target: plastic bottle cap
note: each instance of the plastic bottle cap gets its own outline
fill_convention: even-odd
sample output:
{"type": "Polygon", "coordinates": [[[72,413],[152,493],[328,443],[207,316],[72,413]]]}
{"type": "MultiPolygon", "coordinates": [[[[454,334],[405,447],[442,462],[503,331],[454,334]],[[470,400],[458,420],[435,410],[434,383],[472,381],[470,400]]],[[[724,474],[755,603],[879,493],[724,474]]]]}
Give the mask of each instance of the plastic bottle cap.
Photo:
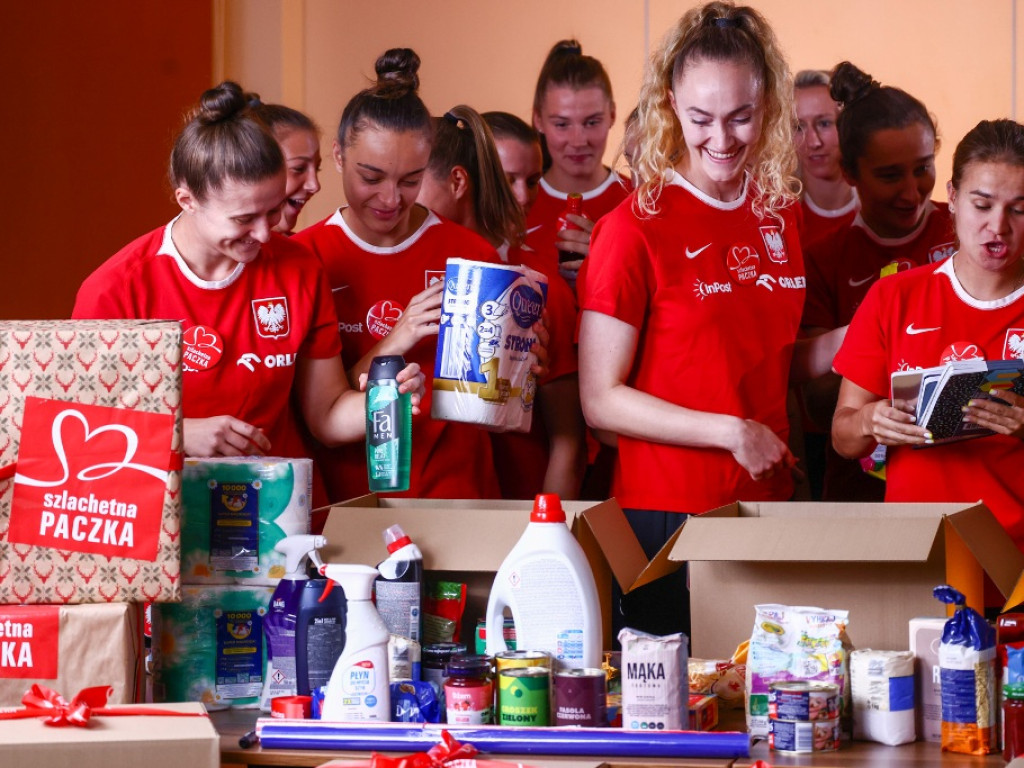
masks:
{"type": "Polygon", "coordinates": [[[530,522],[537,523],[566,523],[566,518],[560,502],[560,497],[556,494],[538,494],[535,498],[533,509],[531,513],[530,522]]]}
{"type": "Polygon", "coordinates": [[[406,546],[412,543],[410,537],[406,535],[400,525],[396,524],[386,528],[383,534],[385,543],[389,554],[393,553],[406,546]]]}
{"type": "Polygon", "coordinates": [[[373,358],[368,375],[369,381],[395,379],[398,373],[406,367],[406,363],[403,356],[399,355],[390,355],[388,356],[380,356],[373,358]]]}
{"type": "Polygon", "coordinates": [[[457,655],[449,660],[446,666],[446,672],[448,676],[461,677],[488,677],[491,672],[491,664],[490,657],[483,655],[457,655]]]}

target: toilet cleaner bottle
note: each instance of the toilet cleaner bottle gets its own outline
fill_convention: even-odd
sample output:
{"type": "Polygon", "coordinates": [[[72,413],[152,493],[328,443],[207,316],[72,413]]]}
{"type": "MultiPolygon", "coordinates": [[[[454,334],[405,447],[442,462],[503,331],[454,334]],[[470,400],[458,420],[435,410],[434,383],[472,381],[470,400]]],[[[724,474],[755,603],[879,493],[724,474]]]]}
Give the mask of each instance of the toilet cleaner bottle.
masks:
{"type": "Polygon", "coordinates": [[[380,575],[375,583],[376,606],[390,633],[418,641],[422,639],[421,622],[423,595],[423,556],[419,549],[405,533],[400,525],[396,524],[386,529],[383,534],[389,556],[377,566],[380,575]]]}
{"type": "Polygon", "coordinates": [[[371,601],[373,585],[379,573],[376,568],[360,565],[327,564],[319,569],[321,573],[344,590],[347,597],[346,642],[328,683],[323,705],[321,719],[326,721],[347,722],[373,721],[388,722],[390,705],[387,649],[389,634],[386,626],[371,601]]]}

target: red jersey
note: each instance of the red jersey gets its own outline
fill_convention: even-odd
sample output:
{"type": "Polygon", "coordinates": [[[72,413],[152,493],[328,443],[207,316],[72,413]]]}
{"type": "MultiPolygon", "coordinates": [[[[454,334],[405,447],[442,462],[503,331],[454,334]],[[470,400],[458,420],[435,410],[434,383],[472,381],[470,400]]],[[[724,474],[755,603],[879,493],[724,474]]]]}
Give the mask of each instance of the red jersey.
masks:
{"type": "MultiPolygon", "coordinates": [[[[863,302],[834,361],[835,370],[850,381],[882,398],[890,397],[890,373],[940,365],[961,358],[1007,359],[1024,356],[1024,287],[997,301],[980,301],[967,294],[956,277],[952,258],[941,264],[914,270],[879,281],[863,302]]],[[[886,500],[908,502],[973,502],[982,499],[1020,548],[1024,548],[1024,441],[997,434],[989,437],[919,449],[903,446],[888,447],[886,500]]]]}
{"type": "Polygon", "coordinates": [[[802,247],[806,250],[811,244],[824,239],[833,237],[853,222],[859,207],[859,200],[855,190],[849,203],[837,209],[826,209],[819,206],[805,193],[802,198],[799,210],[800,239],[802,247]]]}
{"type": "MultiPolygon", "coordinates": [[[[539,193],[527,216],[527,246],[536,253],[540,263],[553,264],[557,273],[558,253],[556,247],[557,222],[567,205],[568,193],[554,189],[545,179],[541,177],[539,193]]],[[[595,222],[613,209],[624,199],[629,196],[629,189],[626,181],[613,171],[609,171],[607,178],[597,187],[582,194],[584,216],[595,222]]]]}
{"type": "Polygon", "coordinates": [[[501,248],[498,253],[507,264],[522,264],[545,274],[548,279],[548,290],[546,306],[550,339],[548,348],[549,358],[549,375],[540,382],[529,433],[507,432],[491,434],[502,498],[531,499],[541,492],[548,464],[549,450],[548,436],[538,402],[544,398],[544,384],[564,376],[575,374],[578,368],[575,334],[577,315],[576,301],[568,285],[549,264],[544,265],[533,251],[525,247],[515,249],[501,248]]]}
{"type": "MultiPolygon", "coordinates": [[[[782,210],[782,220],[757,218],[751,210],[749,187],[738,201],[724,203],[707,196],[677,174],[663,187],[658,215],[639,220],[630,205],[621,205],[598,223],[590,256],[582,308],[612,316],[637,328],[640,334],[628,385],[676,405],[755,420],[773,430],[784,443],[789,435],[786,402],[791,359],[805,294],[803,263],[793,209],[782,210]]],[[[697,513],[737,500],[786,500],[792,494],[793,484],[788,472],[777,473],[772,479],[756,483],[728,451],[657,443],[620,435],[613,491],[623,507],[697,513]]]]}
{"type": "Polygon", "coordinates": [[[924,216],[913,232],[903,238],[881,238],[872,231],[858,213],[851,225],[834,236],[809,244],[806,255],[808,291],[803,323],[805,327],[837,328],[848,324],[873,283],[880,277],[882,269],[894,264],[896,271],[905,271],[913,267],[939,262],[955,251],[951,219],[947,208],[928,203],[924,216]]]}
{"type": "MultiPolygon", "coordinates": [[[[411,298],[444,277],[447,258],[454,257],[489,262],[498,261],[495,249],[473,232],[429,212],[421,227],[402,243],[392,247],[373,246],[358,237],[345,222],[340,209],[331,216],[292,237],[315,252],[323,262],[333,294],[343,341],[342,359],[346,369],[350,369],[393,329],[411,298]]],[[[438,420],[429,417],[437,336],[426,337],[404,355],[407,363],[418,363],[426,377],[426,394],[420,406],[423,414],[413,419],[413,442],[409,490],[401,495],[438,498],[491,498],[498,494],[488,434],[476,425],[438,420]]],[[[364,446],[354,445],[319,451],[317,457],[333,500],[352,497],[369,492],[364,446]]]]}
{"type": "Polygon", "coordinates": [[[128,244],[87,278],[78,292],[72,317],[84,319],[166,319],[183,321],[183,417],[204,418],[228,414],[261,428],[270,441],[272,454],[285,457],[308,456],[299,433],[290,397],[298,357],[329,358],[340,354],[337,320],[322,266],[307,250],[285,236],[273,233],[256,260],[246,265],[239,264],[227,279],[209,282],[198,277],[181,257],[170,235],[176,220],[128,244]]]}

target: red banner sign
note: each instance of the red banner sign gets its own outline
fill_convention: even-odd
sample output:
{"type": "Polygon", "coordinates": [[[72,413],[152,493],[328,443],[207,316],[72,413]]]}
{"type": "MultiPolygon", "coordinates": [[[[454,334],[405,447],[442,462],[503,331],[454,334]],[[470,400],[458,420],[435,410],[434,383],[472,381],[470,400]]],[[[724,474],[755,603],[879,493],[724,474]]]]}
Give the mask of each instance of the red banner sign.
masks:
{"type": "Polygon", "coordinates": [[[0,678],[52,680],[58,678],[58,664],[59,606],[0,606],[0,678]]]}
{"type": "Polygon", "coordinates": [[[21,439],[14,485],[8,537],[11,542],[101,555],[155,561],[169,464],[173,416],[123,409],[26,397],[21,439]]]}

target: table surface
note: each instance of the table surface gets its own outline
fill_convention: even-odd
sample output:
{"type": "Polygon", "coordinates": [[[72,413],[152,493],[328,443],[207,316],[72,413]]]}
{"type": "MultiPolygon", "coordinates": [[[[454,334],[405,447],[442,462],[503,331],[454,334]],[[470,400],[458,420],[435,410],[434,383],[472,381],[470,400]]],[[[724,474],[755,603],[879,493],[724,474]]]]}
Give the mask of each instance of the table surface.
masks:
{"type": "MultiPolygon", "coordinates": [[[[944,768],[1002,768],[1005,764],[1000,755],[982,757],[941,752],[937,743],[919,742],[893,747],[867,742],[845,742],[838,752],[809,755],[785,755],[769,751],[767,741],[758,741],[752,746],[750,758],[730,759],[679,759],[617,758],[612,761],[590,758],[519,756],[501,756],[497,758],[529,765],[559,768],[637,768],[650,765],[670,765],[679,768],[750,768],[758,759],[775,766],[805,766],[847,768],[912,768],[924,766],[940,766],[944,768]]],[[[221,765],[280,766],[294,766],[298,768],[315,768],[331,760],[342,758],[357,760],[367,758],[367,753],[346,751],[264,749],[258,745],[244,750],[238,745],[239,738],[253,728],[256,718],[262,714],[255,710],[228,710],[212,713],[211,718],[221,737],[221,765]]]]}

